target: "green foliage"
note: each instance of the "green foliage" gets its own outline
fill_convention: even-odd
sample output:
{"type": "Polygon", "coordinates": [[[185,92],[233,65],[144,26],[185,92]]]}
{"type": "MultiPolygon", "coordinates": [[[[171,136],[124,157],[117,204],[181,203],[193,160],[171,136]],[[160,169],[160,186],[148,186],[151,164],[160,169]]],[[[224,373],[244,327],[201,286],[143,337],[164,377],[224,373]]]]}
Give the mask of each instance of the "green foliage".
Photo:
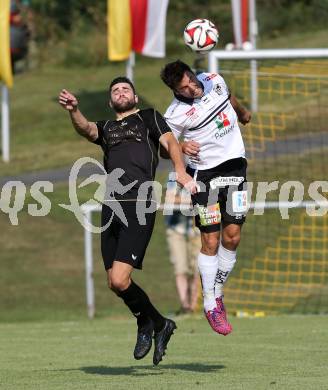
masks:
{"type": "Polygon", "coordinates": [[[297,31],[302,32],[306,30],[313,31],[325,27],[327,22],[328,14],[328,0],[306,0],[302,1],[282,0],[269,1],[261,0],[257,0],[257,15],[259,26],[259,34],[271,37],[278,37],[286,32],[297,31]]]}
{"type": "MultiPolygon", "coordinates": [[[[86,66],[103,64],[107,62],[107,26],[106,22],[107,6],[106,0],[91,2],[87,0],[47,0],[31,0],[31,7],[34,12],[35,38],[40,49],[40,62],[50,61],[58,64],[86,66]]],[[[325,27],[328,14],[328,0],[277,0],[271,1],[257,0],[257,9],[260,37],[278,37],[288,31],[311,31],[325,27]]],[[[207,18],[213,21],[218,27],[220,34],[220,47],[233,40],[231,5],[229,0],[220,1],[214,0],[176,0],[169,3],[167,23],[167,49],[168,55],[175,55],[180,52],[183,46],[182,30],[190,20],[198,18],[207,18]]]]}
{"type": "Polygon", "coordinates": [[[67,40],[61,41],[60,45],[61,49],[62,62],[65,66],[76,65],[83,67],[104,65],[108,63],[107,54],[107,37],[105,29],[97,29],[82,19],[78,19],[77,22],[72,29],[67,40]]]}
{"type": "Polygon", "coordinates": [[[53,1],[31,0],[31,8],[33,12],[33,22],[34,38],[39,49],[39,63],[49,62],[57,64],[86,66],[102,64],[106,62],[107,54],[107,45],[106,36],[107,32],[106,19],[106,1],[104,0],[93,3],[83,0],[57,1],[53,1]]]}
{"type": "Polygon", "coordinates": [[[45,20],[51,19],[55,21],[55,23],[65,30],[70,30],[76,21],[76,18],[82,17],[92,22],[99,21],[99,15],[106,15],[106,0],[98,0],[97,2],[93,3],[87,0],[46,0],[48,1],[40,0],[31,0],[31,8],[45,20]]]}
{"type": "Polygon", "coordinates": [[[205,2],[200,0],[196,1],[192,0],[186,0],[184,1],[171,1],[168,8],[167,25],[167,48],[169,52],[178,52],[183,44],[183,39],[182,32],[187,23],[194,19],[203,18],[210,19],[218,27],[220,34],[221,44],[231,42],[233,38],[230,1],[228,0],[223,1],[209,0],[205,2]]]}

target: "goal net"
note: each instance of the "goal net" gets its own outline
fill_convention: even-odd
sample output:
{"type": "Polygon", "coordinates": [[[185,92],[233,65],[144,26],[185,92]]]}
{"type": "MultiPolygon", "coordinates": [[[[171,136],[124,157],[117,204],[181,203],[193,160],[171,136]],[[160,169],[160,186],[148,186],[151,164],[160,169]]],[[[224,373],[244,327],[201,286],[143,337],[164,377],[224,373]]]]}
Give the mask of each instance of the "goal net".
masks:
{"type": "Polygon", "coordinates": [[[266,207],[262,210],[250,211],[242,231],[242,237],[238,253],[238,262],[225,288],[225,300],[230,310],[238,311],[293,312],[316,313],[328,312],[328,224],[327,205],[325,200],[328,189],[328,75],[327,49],[312,58],[304,53],[297,58],[277,50],[275,55],[261,57],[261,51],[231,53],[231,59],[228,52],[212,52],[209,59],[210,71],[217,71],[222,74],[234,95],[247,107],[255,106],[251,123],[242,128],[248,160],[248,180],[253,183],[252,198],[254,202],[266,200],[266,207]],[[316,206],[309,206],[313,200],[317,202],[316,206]],[[244,55],[247,59],[238,58],[244,55]]]}

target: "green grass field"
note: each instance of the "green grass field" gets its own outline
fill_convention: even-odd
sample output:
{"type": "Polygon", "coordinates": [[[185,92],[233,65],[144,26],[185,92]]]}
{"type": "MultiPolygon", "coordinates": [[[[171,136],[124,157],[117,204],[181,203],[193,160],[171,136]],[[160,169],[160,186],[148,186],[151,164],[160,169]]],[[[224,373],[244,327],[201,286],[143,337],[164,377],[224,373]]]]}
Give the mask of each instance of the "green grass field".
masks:
{"type": "Polygon", "coordinates": [[[252,390],[256,389],[321,390],[327,389],[328,377],[327,367],[328,355],[326,344],[328,333],[328,318],[320,316],[281,316],[252,319],[231,318],[235,331],[227,337],[217,335],[211,331],[205,319],[196,317],[177,320],[178,328],[169,345],[168,352],[158,367],[152,367],[152,351],[143,361],[135,361],[132,356],[135,340],[135,326],[133,320],[105,319],[58,322],[12,323],[0,324],[0,388],[5,390],[120,389],[213,389],[252,390]]]}

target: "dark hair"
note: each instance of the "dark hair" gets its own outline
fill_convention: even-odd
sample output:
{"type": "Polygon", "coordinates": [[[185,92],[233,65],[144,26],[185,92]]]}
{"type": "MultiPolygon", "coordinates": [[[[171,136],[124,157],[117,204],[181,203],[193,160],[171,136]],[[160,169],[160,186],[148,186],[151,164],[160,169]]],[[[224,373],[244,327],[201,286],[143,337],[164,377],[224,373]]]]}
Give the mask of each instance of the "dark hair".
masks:
{"type": "Polygon", "coordinates": [[[112,87],[117,84],[120,83],[126,83],[130,85],[132,89],[134,94],[136,94],[135,88],[133,84],[129,78],[122,76],[121,76],[112,80],[109,87],[109,94],[111,94],[112,87]]]}
{"type": "Polygon", "coordinates": [[[177,61],[166,64],[164,68],[161,71],[160,76],[162,80],[167,86],[173,90],[175,90],[177,86],[181,81],[185,73],[185,72],[189,72],[193,73],[191,68],[186,64],[183,62],[179,60],[177,60],[177,61]]]}

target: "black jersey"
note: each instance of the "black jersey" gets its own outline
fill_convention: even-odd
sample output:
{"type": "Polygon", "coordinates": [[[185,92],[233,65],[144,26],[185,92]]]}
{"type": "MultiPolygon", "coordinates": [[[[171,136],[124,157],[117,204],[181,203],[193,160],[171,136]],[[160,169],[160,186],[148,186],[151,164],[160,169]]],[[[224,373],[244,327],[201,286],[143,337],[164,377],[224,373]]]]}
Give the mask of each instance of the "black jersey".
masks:
{"type": "MultiPolygon", "coordinates": [[[[137,112],[126,117],[121,120],[108,121],[100,121],[96,122],[98,130],[98,138],[94,142],[102,147],[104,154],[104,166],[108,174],[118,168],[124,169],[124,173],[119,180],[122,185],[126,185],[131,183],[137,181],[131,192],[137,191],[141,184],[146,181],[153,181],[158,163],[158,158],[159,138],[164,134],[171,131],[161,114],[153,109],[146,109],[137,112]]],[[[132,195],[130,191],[125,195],[132,195]]]]}

